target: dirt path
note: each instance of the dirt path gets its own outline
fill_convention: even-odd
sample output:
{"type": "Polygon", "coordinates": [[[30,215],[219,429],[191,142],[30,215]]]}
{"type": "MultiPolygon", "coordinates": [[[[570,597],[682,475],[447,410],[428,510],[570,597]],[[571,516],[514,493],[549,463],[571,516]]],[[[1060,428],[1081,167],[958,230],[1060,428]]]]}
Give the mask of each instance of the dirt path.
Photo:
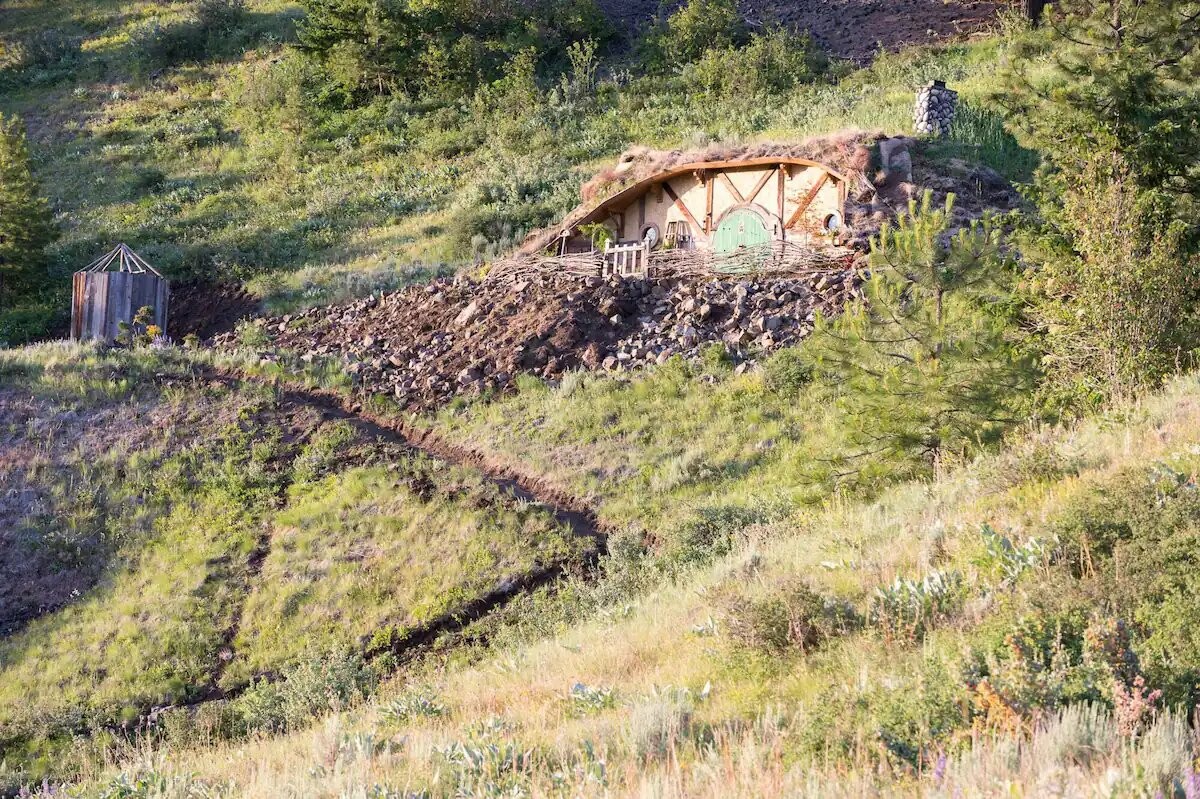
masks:
{"type": "MultiPolygon", "coordinates": [[[[234,610],[233,617],[223,636],[221,645],[218,650],[217,661],[210,673],[210,686],[202,695],[205,701],[228,698],[221,684],[225,673],[236,654],[235,644],[241,629],[246,605],[249,600],[253,588],[262,572],[263,565],[271,551],[273,529],[270,519],[264,519],[254,548],[248,556],[245,579],[246,583],[246,593],[234,610]]],[[[286,492],[286,486],[281,489],[281,494],[286,492]]]]}

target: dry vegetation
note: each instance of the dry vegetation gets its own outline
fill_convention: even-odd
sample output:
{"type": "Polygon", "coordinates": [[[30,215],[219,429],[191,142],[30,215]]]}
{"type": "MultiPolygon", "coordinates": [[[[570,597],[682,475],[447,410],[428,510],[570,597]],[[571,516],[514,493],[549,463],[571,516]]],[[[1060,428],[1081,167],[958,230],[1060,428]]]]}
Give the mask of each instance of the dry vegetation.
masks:
{"type": "MultiPolygon", "coordinates": [[[[987,546],[982,530],[1001,530],[1018,550],[1065,535],[1081,507],[1121,493],[1164,470],[1189,474],[1199,445],[1200,383],[1183,377],[1161,395],[1070,430],[1029,431],[1003,453],[956,470],[937,481],[898,486],[871,502],[835,502],[750,529],[734,552],[677,578],[598,603],[576,623],[545,636],[500,636],[492,648],[466,661],[453,657],[413,665],[382,686],[374,700],[287,736],[185,752],[148,742],[127,753],[135,759],[96,776],[96,786],[144,779],[182,795],[202,784],[223,795],[336,795],[427,790],[433,795],[499,795],[521,790],[536,795],[772,796],[795,795],[1041,795],[1048,790],[1070,794],[1124,795],[1192,784],[1195,744],[1182,716],[1162,710],[1135,723],[1098,705],[1049,703],[1037,712],[988,713],[985,684],[970,670],[992,656],[990,679],[1004,692],[1005,669],[1021,666],[1004,653],[1019,640],[997,630],[1025,630],[1033,607],[1057,617],[1062,636],[1071,622],[1065,608],[1106,584],[1099,577],[1073,574],[1066,539],[1057,552],[1022,565],[987,546]],[[824,603],[848,607],[845,617],[802,646],[785,625],[781,639],[772,638],[772,603],[795,595],[797,574],[824,603]],[[964,594],[935,601],[924,618],[880,618],[877,598],[898,580],[925,578],[957,572],[964,594]],[[761,609],[762,621],[738,610],[761,609]]],[[[1093,680],[1098,700],[1108,690],[1103,669],[1067,653],[1062,672],[1041,679],[1093,680]]],[[[1149,673],[1174,668],[1143,648],[1141,666],[1149,673]]],[[[570,603],[599,588],[580,585],[570,603]]],[[[585,462],[556,467],[586,472],[585,462]]],[[[1098,606],[1089,623],[1102,619],[1106,608],[1098,606]]],[[[1107,571],[1097,551],[1096,572],[1107,571]]]]}

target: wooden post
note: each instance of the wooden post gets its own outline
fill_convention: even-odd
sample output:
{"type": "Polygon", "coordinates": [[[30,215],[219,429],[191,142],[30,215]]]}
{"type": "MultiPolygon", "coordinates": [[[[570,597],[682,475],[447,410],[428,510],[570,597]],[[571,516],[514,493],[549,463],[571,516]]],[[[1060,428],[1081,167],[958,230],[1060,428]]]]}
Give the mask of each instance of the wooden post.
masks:
{"type": "Polygon", "coordinates": [[[712,230],[713,206],[713,185],[712,181],[706,181],[706,207],[704,225],[704,231],[706,236],[711,236],[712,230]]]}
{"type": "Polygon", "coordinates": [[[777,200],[778,216],[781,222],[784,220],[785,204],[785,182],[786,174],[785,169],[782,164],[776,172],[777,178],[777,200]]]}

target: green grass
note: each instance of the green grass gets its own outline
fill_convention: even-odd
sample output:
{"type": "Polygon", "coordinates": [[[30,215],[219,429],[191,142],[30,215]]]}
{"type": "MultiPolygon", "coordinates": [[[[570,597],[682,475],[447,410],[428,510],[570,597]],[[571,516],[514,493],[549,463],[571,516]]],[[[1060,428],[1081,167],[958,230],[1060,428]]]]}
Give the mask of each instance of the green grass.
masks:
{"type": "Polygon", "coordinates": [[[248,598],[242,628],[235,644],[240,659],[228,676],[233,679],[298,662],[304,655],[353,642],[381,642],[461,608],[475,598],[548,566],[579,559],[584,543],[559,526],[544,508],[519,505],[465,470],[426,463],[395,464],[354,468],[315,481],[292,486],[286,507],[273,517],[273,543],[255,590],[248,598]]]}
{"type": "Polygon", "coordinates": [[[14,525],[2,543],[9,578],[50,595],[52,604],[0,642],[0,759],[27,776],[68,774],[91,756],[71,744],[73,734],[101,745],[104,728],[134,722],[153,707],[196,699],[217,686],[238,689],[255,677],[303,667],[314,652],[363,652],[496,590],[549,566],[578,562],[592,545],[558,524],[548,509],[510,497],[471,469],[439,465],[373,439],[345,422],[323,423],[318,408],[281,399],[272,387],[253,383],[212,384],[198,376],[209,361],[177,349],[127,351],[55,344],[0,352],[0,436],[6,465],[0,489],[26,501],[0,507],[1,519],[14,525]]]}
{"type": "Polygon", "coordinates": [[[718,514],[724,509],[741,508],[765,521],[780,509],[821,499],[828,490],[819,480],[809,478],[804,467],[822,427],[824,413],[804,389],[795,394],[771,390],[762,372],[736,376],[726,365],[709,369],[709,380],[700,379],[703,368],[673,362],[654,371],[623,379],[583,373],[570,375],[554,390],[535,380],[523,380],[518,395],[441,413],[437,425],[455,438],[566,480],[576,492],[598,497],[602,515],[616,525],[636,524],[649,533],[663,536],[692,519],[701,508],[718,514]]]}
{"type": "Polygon", "coordinates": [[[687,76],[641,76],[584,87],[547,81],[533,99],[508,99],[499,88],[462,103],[382,97],[349,111],[321,104],[319,76],[287,47],[296,5],[280,0],[253,0],[245,30],[194,57],[148,66],[136,32],[157,17],[169,28],[186,24],[187,3],[50,3],[28,0],[7,12],[12,22],[2,37],[8,48],[46,28],[83,38],[82,56],[69,66],[0,72],[0,110],[25,116],[32,134],[37,171],[61,221],[62,236],[51,252],[51,281],[39,309],[66,303],[66,276],[120,239],[172,276],[198,275],[249,282],[278,311],[393,287],[502,253],[532,227],[550,224],[578,202],[580,182],[628,146],[685,147],[766,139],[796,140],[849,127],[909,133],[913,90],[934,76],[950,80],[970,109],[945,147],[948,153],[990,164],[1011,177],[1027,176],[1030,160],[1003,131],[987,101],[1003,46],[995,39],[883,56],[873,66],[775,95],[697,95],[687,76]]]}
{"type": "Polygon", "coordinates": [[[1197,752],[1181,724],[1200,651],[1177,622],[1189,617],[1183,600],[1194,593],[1194,534],[1200,509],[1188,478],[1196,466],[1198,380],[1191,376],[1176,380],[1163,393],[1071,429],[1027,431],[1001,452],[932,480],[898,485],[869,502],[833,501],[764,526],[725,557],[634,594],[618,595],[548,635],[523,640],[499,639],[490,651],[418,665],[400,675],[369,704],[280,738],[180,749],[166,741],[156,757],[97,775],[84,796],[113,785],[119,773],[177,781],[178,786],[221,786],[229,796],[271,794],[286,786],[315,796],[352,790],[424,790],[446,797],[491,784],[537,794],[698,796],[1035,795],[1048,783],[1080,796],[1111,784],[1120,796],[1181,790],[1197,752]],[[800,578],[825,601],[849,607],[848,621],[814,646],[765,647],[733,631],[752,609],[768,617],[800,578]],[[959,587],[931,602],[922,623],[906,630],[879,618],[878,599],[898,578],[919,580],[935,573],[960,574],[959,587]],[[1167,708],[1133,740],[1110,709],[1113,676],[1133,662],[1153,686],[1167,688],[1167,708]],[[1050,543],[1050,554],[1021,567],[985,545],[984,524],[1026,548],[1034,537],[1050,543]],[[1016,705],[1018,731],[998,705],[989,712],[982,679],[1016,705]],[[1137,619],[1126,640],[1111,633],[1115,619],[1137,619]],[[524,768],[504,767],[505,751],[527,753],[524,768]],[[360,747],[366,738],[397,746],[360,747]]]}

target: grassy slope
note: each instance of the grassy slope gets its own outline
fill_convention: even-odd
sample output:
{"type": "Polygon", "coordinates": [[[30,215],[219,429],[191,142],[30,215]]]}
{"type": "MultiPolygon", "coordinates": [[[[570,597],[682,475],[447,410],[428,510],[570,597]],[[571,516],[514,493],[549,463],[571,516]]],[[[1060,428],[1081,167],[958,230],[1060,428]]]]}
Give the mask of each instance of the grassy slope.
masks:
{"type": "MultiPolygon", "coordinates": [[[[542,508],[517,506],[464,469],[442,466],[429,494],[415,493],[391,466],[357,467],[293,489],[286,508],[276,514],[273,547],[263,565],[261,580],[249,599],[235,648],[247,658],[231,675],[265,671],[285,661],[294,662],[307,653],[356,640],[367,641],[394,628],[397,634],[431,621],[504,584],[580,553],[582,543],[570,541],[570,532],[557,529],[542,508]]],[[[427,464],[419,471],[403,466],[401,474],[438,468],[427,464]]]]}
{"type": "MultiPolygon", "coordinates": [[[[872,69],[849,75],[838,84],[800,87],[787,97],[696,97],[665,79],[636,80],[621,88],[609,82],[573,101],[551,93],[509,108],[502,97],[440,108],[383,99],[349,113],[321,110],[305,91],[307,67],[285,54],[296,6],[283,0],[252,0],[246,29],[199,61],[153,61],[136,37],[154,19],[170,30],[187,24],[187,3],[24,2],[8,5],[2,37],[10,46],[41,30],[84,37],[82,58],[70,67],[47,67],[0,75],[0,109],[24,115],[33,134],[37,170],[56,209],[65,234],[52,255],[60,278],[117,240],[125,240],[172,274],[198,273],[250,280],[280,306],[308,303],[398,283],[452,262],[494,252],[533,224],[546,224],[577,202],[581,176],[632,143],[667,147],[762,138],[794,139],[850,127],[908,132],[913,89],[934,75],[951,81],[968,103],[976,103],[989,87],[998,46],[995,40],[881,58],[872,69]]],[[[953,150],[983,148],[982,159],[1006,171],[1027,168],[992,116],[966,111],[953,150]]]]}
{"type": "Polygon", "coordinates": [[[442,413],[439,426],[458,439],[570,481],[578,492],[601,498],[601,512],[615,524],[637,524],[649,532],[694,518],[698,508],[769,506],[819,495],[820,489],[799,485],[795,473],[811,436],[819,432],[820,416],[800,396],[769,391],[762,374],[734,376],[726,366],[711,369],[712,384],[701,379],[700,370],[674,364],[628,382],[584,374],[573,375],[554,390],[528,380],[519,396],[501,402],[442,413]]]}
{"type": "MultiPolygon", "coordinates": [[[[1085,508],[1100,508],[1099,531],[1125,517],[1160,513],[1138,503],[1156,496],[1179,545],[1192,539],[1197,517],[1187,486],[1144,493],[1160,473],[1189,475],[1200,443],[1200,380],[1188,376],[1142,404],[1072,430],[1031,432],[1002,453],[933,481],[903,484],[866,503],[839,502],[759,528],[748,544],[712,565],[542,640],[504,645],[479,660],[397,679],[375,703],[284,738],[192,751],[171,751],[126,772],[187,785],[223,786],[232,795],[274,795],[286,786],[309,796],[332,796],[366,790],[429,788],[436,795],[516,784],[539,795],[564,788],[581,795],[760,796],[923,792],[927,795],[1033,795],[1043,790],[1125,796],[1186,775],[1193,753],[1178,716],[1166,716],[1136,746],[1126,744],[1104,714],[1077,707],[1051,719],[1020,757],[987,735],[973,746],[965,731],[990,729],[962,670],[980,650],[1009,651],[1006,634],[1034,623],[1068,624],[1070,607],[1129,613],[1140,599],[1157,608],[1153,585],[1170,561],[1151,566],[1156,578],[1138,577],[1137,536],[1122,545],[1133,587],[1112,571],[1097,539],[1092,571],[1076,572],[1071,551],[1085,539],[1064,539],[1063,562],[1027,570],[1016,583],[1003,580],[985,554],[980,532],[985,523],[1021,542],[1068,531],[1085,508]],[[882,636],[877,624],[830,639],[812,651],[760,651],[732,637],[726,594],[742,605],[779,595],[799,574],[824,595],[864,608],[878,585],[935,571],[961,574],[967,599],[941,615],[915,640],[882,636]],[[918,782],[889,748],[907,736],[951,755],[940,776],[918,782]],[[414,695],[445,706],[415,713],[414,695]],[[830,771],[827,757],[847,757],[850,770],[830,771]],[[532,758],[516,769],[504,752],[527,752],[532,758]]],[[[1172,667],[1145,637],[1137,645],[1144,669],[1162,675],[1172,667]]],[[[991,680],[1000,685],[1008,660],[992,664],[991,680]]]]}
{"type": "Polygon", "coordinates": [[[210,387],[192,377],[193,364],[184,357],[99,353],[91,348],[53,346],[0,352],[5,402],[36,402],[39,419],[68,418],[76,426],[51,439],[34,423],[6,429],[6,488],[18,492],[53,487],[41,502],[27,503],[13,519],[29,552],[46,556],[45,573],[68,570],[81,556],[95,565],[93,579],[0,643],[0,743],[16,767],[44,733],[131,718],[152,706],[196,697],[219,680],[234,687],[256,673],[283,670],[308,651],[347,647],[394,626],[402,629],[463,606],[498,583],[580,554],[582,549],[543,507],[520,505],[469,471],[426,463],[321,419],[312,408],[283,405],[271,389],[248,384],[210,387]],[[266,556],[255,575],[255,551],[266,556]]]}

